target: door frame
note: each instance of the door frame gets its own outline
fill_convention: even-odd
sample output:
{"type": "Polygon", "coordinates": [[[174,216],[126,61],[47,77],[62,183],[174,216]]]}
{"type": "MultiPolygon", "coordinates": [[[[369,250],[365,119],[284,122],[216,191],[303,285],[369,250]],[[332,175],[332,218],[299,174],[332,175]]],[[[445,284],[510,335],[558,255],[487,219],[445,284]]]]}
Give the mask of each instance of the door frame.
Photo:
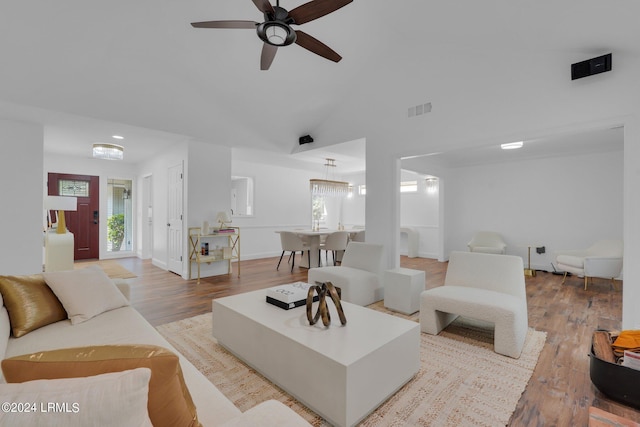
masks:
{"type": "Polygon", "coordinates": [[[91,175],[67,173],[47,172],[47,193],[50,195],[59,195],[59,191],[57,183],[61,180],[89,181],[89,203],[80,199],[86,199],[88,198],[78,196],[78,210],[64,213],[68,230],[74,234],[74,260],[99,259],[101,253],[100,240],[100,223],[101,201],[100,177],[96,175],[91,175]],[[98,216],[92,224],[84,221],[91,221],[91,217],[85,218],[81,224],[79,221],[80,212],[84,211],[86,207],[90,211],[98,212],[98,216]],[[87,249],[80,247],[81,243],[88,241],[84,239],[89,239],[87,249]],[[97,227],[92,227],[92,225],[97,225],[97,227]],[[88,233],[88,237],[83,234],[88,233]]]}

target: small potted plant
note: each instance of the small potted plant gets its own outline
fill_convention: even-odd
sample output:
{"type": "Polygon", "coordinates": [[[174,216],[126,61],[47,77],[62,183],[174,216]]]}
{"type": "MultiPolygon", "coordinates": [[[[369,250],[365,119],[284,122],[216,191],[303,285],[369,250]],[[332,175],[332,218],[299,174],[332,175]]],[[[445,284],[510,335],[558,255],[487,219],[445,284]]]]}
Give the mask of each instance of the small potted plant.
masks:
{"type": "Polygon", "coordinates": [[[108,218],[107,224],[108,230],[108,239],[112,244],[112,251],[119,251],[124,239],[125,231],[124,225],[125,221],[124,214],[115,214],[108,218]]]}

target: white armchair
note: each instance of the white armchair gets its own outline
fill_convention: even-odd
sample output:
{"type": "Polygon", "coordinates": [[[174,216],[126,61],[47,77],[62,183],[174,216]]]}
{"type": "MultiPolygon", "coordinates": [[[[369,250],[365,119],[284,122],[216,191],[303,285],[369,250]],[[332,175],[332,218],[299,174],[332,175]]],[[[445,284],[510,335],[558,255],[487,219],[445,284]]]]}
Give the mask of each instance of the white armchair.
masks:
{"type": "Polygon", "coordinates": [[[520,356],[528,330],[528,318],[526,292],[522,258],[517,256],[453,251],[450,256],[444,285],[421,292],[420,301],[420,317],[421,331],[435,336],[459,316],[490,322],[494,325],[494,348],[495,352],[515,358],[520,356]]]}
{"type": "Polygon", "coordinates": [[[622,270],[623,260],[623,242],[620,240],[602,240],[597,242],[587,249],[556,251],[556,261],[558,269],[565,272],[562,283],[565,284],[567,273],[571,273],[580,277],[584,276],[584,288],[587,289],[588,281],[592,277],[604,278],[613,280],[619,276],[622,270]]]}
{"type": "Polygon", "coordinates": [[[351,303],[363,306],[371,304],[384,298],[384,287],[381,279],[382,267],[383,246],[378,244],[362,243],[353,241],[348,244],[340,266],[332,266],[309,269],[308,278],[309,283],[322,282],[329,282],[341,288],[341,299],[351,303]]]}
{"type": "Polygon", "coordinates": [[[480,231],[475,233],[472,239],[468,244],[469,252],[477,252],[495,254],[506,254],[506,246],[507,246],[502,237],[499,233],[491,231],[480,231]]]}

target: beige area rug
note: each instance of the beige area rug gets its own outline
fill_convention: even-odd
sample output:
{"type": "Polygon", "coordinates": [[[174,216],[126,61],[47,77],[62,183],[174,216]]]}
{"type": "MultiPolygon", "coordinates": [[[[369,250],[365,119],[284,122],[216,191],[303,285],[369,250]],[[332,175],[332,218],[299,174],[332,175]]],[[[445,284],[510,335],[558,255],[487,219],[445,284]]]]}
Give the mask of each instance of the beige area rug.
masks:
{"type": "MultiPolygon", "coordinates": [[[[463,319],[457,320],[438,336],[421,334],[421,366],[417,375],[400,390],[365,419],[360,426],[503,426],[507,424],[532,374],[546,339],[546,333],[529,329],[521,358],[513,359],[493,352],[493,332],[477,323],[463,319]]],[[[328,426],[325,421],[217,344],[212,336],[212,317],[210,313],[159,326],[157,330],[188,359],[243,412],[265,400],[272,399],[280,400],[315,426],[328,426]]],[[[369,307],[388,312],[380,303],[369,307]]],[[[409,319],[416,316],[400,316],[409,319]]]]}
{"type": "Polygon", "coordinates": [[[88,267],[93,265],[97,265],[101,267],[110,278],[115,279],[124,279],[135,278],[138,276],[133,273],[120,265],[117,261],[111,260],[103,260],[101,261],[86,261],[78,262],[74,263],[74,269],[79,269],[88,267]]]}

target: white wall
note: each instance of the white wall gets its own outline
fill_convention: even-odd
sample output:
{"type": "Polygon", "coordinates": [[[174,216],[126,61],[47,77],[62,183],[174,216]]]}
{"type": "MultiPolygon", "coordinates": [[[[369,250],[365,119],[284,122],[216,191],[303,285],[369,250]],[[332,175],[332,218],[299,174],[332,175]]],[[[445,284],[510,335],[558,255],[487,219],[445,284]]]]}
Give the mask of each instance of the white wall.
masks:
{"type": "MultiPolygon", "coordinates": [[[[204,221],[208,221],[212,227],[217,226],[216,217],[218,212],[223,211],[230,212],[231,164],[231,149],[229,148],[198,141],[189,141],[188,146],[188,160],[185,165],[185,219],[184,223],[186,237],[187,227],[202,227],[204,221]]],[[[223,274],[228,273],[226,261],[213,263],[201,265],[201,277],[223,274]]],[[[217,246],[228,246],[227,236],[208,239],[211,249],[217,246]]],[[[189,248],[186,242],[183,258],[184,278],[188,277],[189,259],[189,248]]],[[[192,265],[194,273],[198,265],[192,265]]]]}
{"type": "Polygon", "coordinates": [[[254,181],[254,215],[250,217],[233,217],[233,225],[241,227],[242,245],[242,259],[252,259],[279,256],[281,252],[280,236],[274,231],[285,229],[302,228],[310,229],[311,225],[311,198],[309,188],[309,179],[318,177],[317,173],[310,171],[238,160],[234,160],[232,164],[232,175],[252,177],[254,181]]]}
{"type": "Polygon", "coordinates": [[[0,211],[0,223],[2,227],[2,243],[0,247],[0,274],[9,275],[34,274],[42,271],[43,263],[43,220],[45,213],[43,203],[41,172],[43,163],[43,126],[24,122],[0,120],[0,143],[4,152],[0,159],[0,181],[2,185],[0,192],[3,207],[0,211]]]}
{"type": "Polygon", "coordinates": [[[500,232],[508,245],[507,253],[522,256],[527,265],[527,245],[546,247],[546,254],[539,255],[532,249],[531,262],[534,269],[552,270],[550,263],[555,261],[554,252],[559,250],[586,248],[599,239],[623,239],[623,151],[605,153],[587,154],[486,165],[452,169],[448,175],[447,183],[446,222],[446,242],[447,252],[453,250],[468,250],[467,244],[475,231],[488,230],[500,232]]]}
{"type": "MultiPolygon", "coordinates": [[[[401,181],[408,181],[416,180],[418,184],[418,191],[414,193],[403,193],[399,194],[400,206],[400,226],[410,228],[419,233],[419,257],[438,259],[440,242],[439,231],[439,193],[427,193],[424,175],[402,170],[401,175],[401,181]]],[[[358,186],[366,183],[366,173],[352,174],[342,178],[348,181],[354,185],[354,197],[342,199],[342,219],[346,227],[357,225],[365,225],[366,197],[358,194],[358,186]]],[[[399,240],[400,255],[408,255],[408,237],[406,233],[400,233],[399,240]]]]}

